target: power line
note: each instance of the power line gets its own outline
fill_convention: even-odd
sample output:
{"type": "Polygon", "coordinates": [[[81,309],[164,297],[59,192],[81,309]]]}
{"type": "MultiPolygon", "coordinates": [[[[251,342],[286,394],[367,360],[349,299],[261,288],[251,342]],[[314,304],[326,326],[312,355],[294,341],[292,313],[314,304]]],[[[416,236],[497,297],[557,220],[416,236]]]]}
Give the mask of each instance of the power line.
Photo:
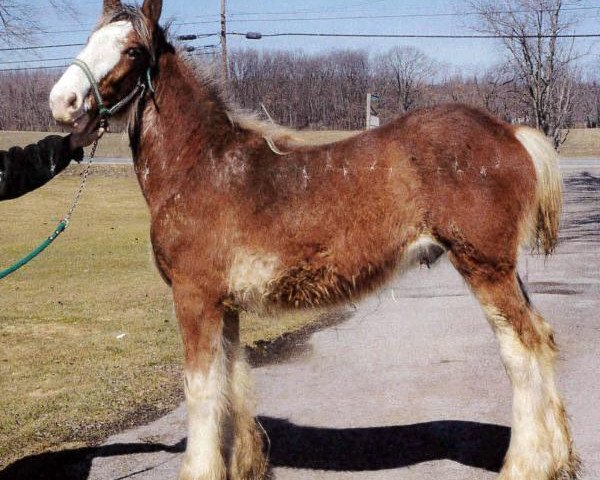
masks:
{"type": "MultiPolygon", "coordinates": [[[[375,15],[334,16],[320,17],[296,17],[290,18],[264,19],[234,19],[228,20],[232,23],[249,22],[283,22],[296,21],[300,22],[311,21],[330,21],[345,20],[368,19],[383,19],[406,18],[426,18],[445,17],[464,16],[481,15],[477,12],[448,12],[446,13],[416,14],[397,14],[375,15]]],[[[600,7],[582,7],[574,9],[569,10],[600,10],[600,7]]],[[[528,13],[524,11],[506,11],[504,12],[492,12],[495,14],[528,13]]],[[[550,10],[541,10],[545,12],[550,10]]]]}
{"type": "Polygon", "coordinates": [[[55,66],[50,66],[34,67],[14,68],[4,69],[0,69],[0,72],[11,72],[26,71],[39,70],[43,70],[61,68],[66,68],[70,66],[71,65],[57,65],[55,66]]]}
{"type": "MultiPolygon", "coordinates": [[[[68,44],[48,45],[34,46],[12,47],[0,48],[0,52],[11,51],[24,51],[40,49],[44,49],[59,48],[79,46],[85,46],[87,43],[72,43],[68,44]]],[[[203,34],[193,35],[197,38],[207,38],[207,37],[219,35],[218,33],[214,33],[210,34],[203,34]]],[[[186,37],[186,35],[176,36],[177,41],[181,37],[186,37]]],[[[185,40],[184,38],[180,39],[185,40]]]]}
{"type": "MultiPolygon", "coordinates": [[[[281,18],[276,19],[268,18],[259,18],[235,19],[230,17],[249,16],[290,15],[308,15],[328,12],[328,10],[314,11],[294,11],[268,12],[256,13],[246,12],[232,13],[227,15],[229,22],[235,22],[240,23],[244,22],[307,21],[329,21],[336,20],[369,19],[418,18],[429,18],[459,16],[475,16],[480,14],[475,11],[430,13],[411,13],[401,14],[345,16],[307,17],[281,18]]],[[[200,15],[187,18],[213,18],[213,20],[182,22],[174,22],[173,25],[180,26],[210,24],[215,24],[220,23],[219,14],[211,14],[209,15],[200,15]]],[[[83,30],[41,30],[37,33],[51,34],[82,33],[88,33],[89,29],[83,30]]],[[[562,8],[561,11],[575,11],[600,10],[600,6],[584,6],[582,7],[562,8]]],[[[495,14],[511,14],[528,13],[524,10],[499,10],[491,13],[495,14]]],[[[554,10],[548,9],[541,9],[540,12],[549,12],[554,10]]],[[[339,10],[329,10],[329,12],[335,12],[339,10]]],[[[207,36],[212,36],[217,34],[207,34],[207,36]]],[[[345,9],[340,11],[346,12],[349,10],[345,9]]],[[[93,23],[88,25],[92,27],[93,23]]]]}
{"type": "MultiPolygon", "coordinates": [[[[600,38],[600,34],[577,34],[539,35],[487,35],[483,34],[465,35],[441,35],[431,34],[427,35],[421,34],[355,34],[333,33],[317,33],[295,32],[287,32],[285,33],[275,33],[259,34],[263,37],[301,36],[306,37],[343,37],[366,38],[419,38],[442,39],[516,39],[529,38],[533,39],[544,38],[600,38]]],[[[228,35],[247,36],[249,33],[233,32],[229,32],[228,35]]]]}
{"type": "Polygon", "coordinates": [[[66,47],[83,46],[87,44],[83,43],[72,43],[70,44],[46,45],[38,46],[16,47],[0,48],[0,52],[9,51],[16,51],[29,50],[40,49],[61,48],[66,47]]]}
{"type": "Polygon", "coordinates": [[[334,8],[315,10],[312,11],[308,10],[284,11],[285,12],[258,12],[260,13],[252,12],[234,12],[230,15],[275,15],[286,14],[284,15],[293,14],[309,14],[332,13],[341,11],[345,12],[350,9],[354,9],[365,6],[370,6],[377,3],[382,3],[387,0],[372,0],[368,2],[363,2],[356,4],[348,5],[342,8],[334,8]]]}
{"type": "MultiPolygon", "coordinates": [[[[420,38],[443,39],[508,39],[531,38],[568,38],[572,39],[579,38],[600,38],[600,34],[569,34],[547,35],[491,35],[479,34],[467,35],[403,34],[361,34],[339,33],[318,33],[296,32],[286,32],[284,33],[270,33],[260,34],[264,37],[299,36],[308,37],[338,37],[361,38],[420,38]]],[[[40,49],[44,49],[61,48],[79,46],[85,46],[85,43],[73,43],[69,44],[47,45],[36,46],[18,47],[0,48],[0,52],[11,51],[26,51],[40,49]]],[[[227,32],[227,35],[246,36],[248,33],[236,32],[227,32]]],[[[213,34],[209,36],[218,35],[219,34],[213,34]]]]}
{"type": "Polygon", "coordinates": [[[29,60],[22,60],[4,61],[0,61],[0,65],[14,64],[31,63],[50,61],[61,61],[72,60],[72,57],[61,57],[59,58],[45,58],[29,60]]]}
{"type": "MultiPolygon", "coordinates": [[[[344,12],[348,12],[348,9],[342,9],[327,10],[315,11],[291,11],[269,12],[235,12],[230,14],[230,16],[251,16],[274,15],[307,15],[325,13],[344,12]]],[[[416,13],[394,14],[383,16],[385,18],[414,17],[427,17],[450,16],[481,15],[475,11],[464,11],[461,12],[427,13],[420,14],[416,13]]],[[[570,7],[561,8],[561,11],[575,11],[600,9],[600,6],[589,6],[575,7],[570,7]]],[[[496,14],[527,13],[529,11],[521,10],[496,10],[489,13],[496,14]]],[[[546,8],[537,11],[547,13],[555,10],[546,8]]],[[[361,16],[358,18],[379,18],[377,17],[361,16]]]]}
{"type": "Polygon", "coordinates": [[[201,56],[212,55],[216,56],[219,55],[219,51],[218,50],[215,50],[211,51],[199,52],[191,53],[190,56],[201,56]]]}

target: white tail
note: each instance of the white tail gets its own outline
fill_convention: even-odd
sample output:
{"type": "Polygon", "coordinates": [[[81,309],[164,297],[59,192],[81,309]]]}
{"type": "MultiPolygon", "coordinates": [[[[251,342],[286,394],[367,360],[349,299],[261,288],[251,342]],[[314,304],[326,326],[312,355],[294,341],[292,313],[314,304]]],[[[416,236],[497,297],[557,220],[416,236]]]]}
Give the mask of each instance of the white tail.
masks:
{"type": "Polygon", "coordinates": [[[529,153],[535,168],[537,179],[537,185],[536,202],[534,207],[531,246],[538,250],[543,250],[547,255],[552,253],[556,246],[558,241],[559,224],[562,207],[562,182],[558,162],[558,155],[550,142],[542,132],[532,128],[521,126],[515,130],[515,136],[529,153]]]}

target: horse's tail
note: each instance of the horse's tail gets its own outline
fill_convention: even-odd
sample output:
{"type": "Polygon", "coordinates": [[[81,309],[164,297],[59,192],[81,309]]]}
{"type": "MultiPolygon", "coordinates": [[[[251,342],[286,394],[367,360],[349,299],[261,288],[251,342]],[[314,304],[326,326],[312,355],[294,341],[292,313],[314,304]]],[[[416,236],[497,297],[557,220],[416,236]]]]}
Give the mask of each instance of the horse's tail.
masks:
{"type": "Polygon", "coordinates": [[[538,251],[543,250],[546,255],[552,254],[558,242],[559,222],[562,206],[562,182],[558,162],[558,154],[544,134],[538,130],[520,125],[515,132],[516,137],[528,152],[531,158],[535,168],[537,180],[536,199],[533,205],[534,210],[532,211],[529,244],[538,251]]]}

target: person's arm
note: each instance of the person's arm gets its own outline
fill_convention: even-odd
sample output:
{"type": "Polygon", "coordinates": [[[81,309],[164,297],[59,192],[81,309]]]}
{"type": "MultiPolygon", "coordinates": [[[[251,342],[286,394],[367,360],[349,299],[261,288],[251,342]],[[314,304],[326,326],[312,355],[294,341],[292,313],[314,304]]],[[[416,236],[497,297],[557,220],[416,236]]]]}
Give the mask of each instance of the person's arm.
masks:
{"type": "Polygon", "coordinates": [[[56,136],[49,136],[35,144],[30,145],[24,148],[14,147],[5,152],[0,151],[0,200],[16,198],[41,186],[65,169],[72,159],[80,161],[83,157],[83,149],[79,147],[72,151],[70,144],[71,140],[70,135],[66,137],[56,136]]]}
{"type": "Polygon", "coordinates": [[[103,128],[98,129],[98,122],[93,122],[82,132],[64,137],[53,135],[47,137],[35,144],[30,145],[24,148],[14,147],[7,151],[0,151],[0,200],[12,199],[25,194],[43,185],[67,167],[71,160],[81,161],[83,157],[83,146],[87,146],[102,136],[104,132],[103,128]]]}

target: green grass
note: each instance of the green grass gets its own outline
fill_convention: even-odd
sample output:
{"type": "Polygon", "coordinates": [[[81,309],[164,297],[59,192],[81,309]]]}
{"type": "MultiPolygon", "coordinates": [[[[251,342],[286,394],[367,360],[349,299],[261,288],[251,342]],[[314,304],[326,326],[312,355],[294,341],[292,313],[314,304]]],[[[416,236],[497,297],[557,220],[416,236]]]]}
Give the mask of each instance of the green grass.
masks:
{"type": "MultiPolygon", "coordinates": [[[[182,354],[177,324],[174,318],[170,292],[155,270],[150,254],[148,214],[131,167],[102,167],[89,180],[88,187],[67,231],[43,254],[27,266],[0,283],[0,467],[21,457],[47,450],[77,446],[96,441],[121,428],[156,416],[174,407],[182,398],[180,361],[182,354]]],[[[66,174],[59,177],[37,191],[16,200],[0,202],[0,268],[4,268],[38,244],[49,234],[65,212],[79,183],[79,176],[66,174]]],[[[246,344],[277,337],[287,331],[296,330],[315,320],[316,314],[306,315],[287,315],[276,319],[245,316],[242,320],[242,339],[246,344]]]]}

